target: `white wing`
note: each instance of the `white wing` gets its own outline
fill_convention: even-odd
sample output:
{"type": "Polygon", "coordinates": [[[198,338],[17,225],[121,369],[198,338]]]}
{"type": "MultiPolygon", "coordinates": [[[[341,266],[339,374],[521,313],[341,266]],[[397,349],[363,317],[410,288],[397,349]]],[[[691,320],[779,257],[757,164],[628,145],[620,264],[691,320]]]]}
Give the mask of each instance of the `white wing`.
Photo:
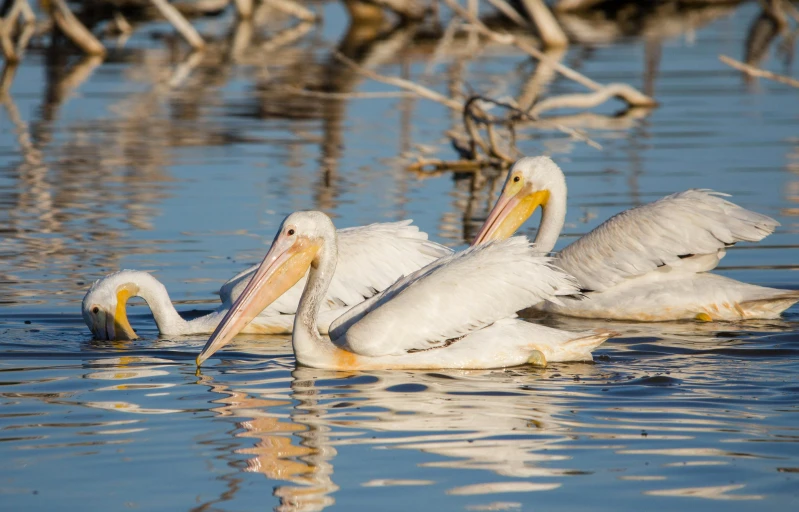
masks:
{"type": "Polygon", "coordinates": [[[502,319],[514,316],[517,311],[543,300],[553,300],[555,295],[577,294],[578,284],[570,277],[550,264],[553,259],[538,255],[525,237],[515,237],[507,240],[483,244],[441,259],[398,281],[382,293],[355,307],[333,322],[330,333],[332,339],[359,355],[377,356],[406,353],[411,350],[422,350],[444,346],[448,342],[475,331],[502,319]]]}
{"type": "Polygon", "coordinates": [[[578,279],[584,290],[603,291],[627,278],[642,275],[665,265],[694,272],[706,271],[714,268],[725,253],[725,247],[740,241],[758,241],[771,234],[779,223],[770,217],[747,210],[721,198],[722,194],[707,190],[692,189],[668,196],[658,201],[625,211],[611,218],[586,235],[562,250],[557,257],[557,264],[578,279]]]}
{"type": "MultiPolygon", "coordinates": [[[[453,253],[450,249],[428,240],[427,234],[411,224],[411,219],[399,222],[374,224],[338,230],[337,234],[339,259],[334,276],[327,294],[327,303],[322,306],[323,311],[357,304],[383,290],[404,275],[411,273],[433,261],[453,253]]],[[[295,314],[307,275],[266,309],[260,315],[295,314]]],[[[220,294],[224,304],[227,298],[235,300],[247,284],[258,266],[254,266],[237,275],[221,287],[220,294]]]]}

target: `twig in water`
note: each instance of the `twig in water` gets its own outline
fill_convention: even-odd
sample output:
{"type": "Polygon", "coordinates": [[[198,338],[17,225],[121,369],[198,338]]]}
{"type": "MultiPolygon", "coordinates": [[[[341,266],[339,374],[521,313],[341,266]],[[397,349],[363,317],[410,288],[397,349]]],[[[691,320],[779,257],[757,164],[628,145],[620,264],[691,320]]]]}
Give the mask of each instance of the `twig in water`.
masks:
{"type": "Polygon", "coordinates": [[[458,160],[448,161],[436,159],[418,159],[416,162],[408,166],[408,170],[425,175],[433,175],[442,172],[478,172],[482,169],[489,167],[503,167],[503,162],[483,159],[475,160],[458,160]]]}
{"type": "MultiPolygon", "coordinates": [[[[496,43],[513,45],[538,60],[547,63],[564,76],[594,91],[602,89],[603,85],[570,68],[559,62],[553,60],[544,52],[510,34],[501,34],[493,31],[465,9],[453,0],[443,0],[447,5],[459,16],[470,23],[481,33],[496,43]]],[[[622,99],[632,106],[647,106],[652,107],[658,105],[655,100],[629,85],[624,84],[617,91],[622,99]]]]}
{"type": "Polygon", "coordinates": [[[504,15],[523,28],[529,28],[530,24],[520,13],[504,0],[487,0],[491,4],[504,15]]]}
{"type": "Polygon", "coordinates": [[[412,92],[422,97],[442,104],[456,111],[462,111],[464,107],[461,103],[445,96],[428,88],[405,79],[394,77],[388,77],[362,67],[358,64],[342,54],[336,51],[334,57],[358,73],[373,80],[395,86],[412,92]]]}
{"type": "Polygon", "coordinates": [[[95,36],[75,17],[66,4],[65,0],[52,0],[51,7],[51,15],[59,29],[74,43],[87,54],[92,55],[104,56],[106,52],[105,48],[95,36]]]}
{"type": "Polygon", "coordinates": [[[178,31],[194,49],[198,50],[203,48],[205,44],[201,36],[179,11],[165,0],[149,0],[160,12],[178,31]]]}
{"type": "Polygon", "coordinates": [[[254,5],[253,0],[233,0],[236,8],[237,14],[241,19],[249,19],[252,17],[254,10],[254,5]]]}
{"type": "Polygon", "coordinates": [[[380,99],[393,98],[416,97],[413,93],[401,91],[373,92],[350,92],[346,93],[332,92],[308,90],[293,86],[283,86],[278,88],[278,90],[283,90],[289,93],[303,96],[327,99],[380,99]]]}
{"type": "Polygon", "coordinates": [[[724,63],[751,76],[766,78],[795,87],[799,87],[799,80],[783,75],[778,74],[737,61],[725,55],[719,55],[719,59],[724,63]]]}
{"type": "Polygon", "coordinates": [[[314,12],[300,4],[292,0],[265,0],[264,4],[267,3],[273,7],[288,14],[292,15],[303,21],[310,22],[314,22],[317,20],[317,16],[314,12]]]}
{"type": "Polygon", "coordinates": [[[549,9],[542,0],[522,0],[525,9],[536,26],[545,46],[550,47],[562,47],[568,45],[568,39],[549,9]]]}

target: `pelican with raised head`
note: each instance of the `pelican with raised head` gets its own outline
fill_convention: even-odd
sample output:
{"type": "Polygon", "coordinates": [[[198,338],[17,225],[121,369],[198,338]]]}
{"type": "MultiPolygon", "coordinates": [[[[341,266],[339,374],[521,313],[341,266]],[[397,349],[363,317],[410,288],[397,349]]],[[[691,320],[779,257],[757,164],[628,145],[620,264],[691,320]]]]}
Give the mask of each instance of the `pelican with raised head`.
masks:
{"type": "Polygon", "coordinates": [[[591,351],[614,333],[607,331],[575,333],[548,328],[513,318],[518,310],[545,299],[558,301],[558,296],[577,293],[576,283],[571,277],[550,265],[550,258],[538,255],[526,239],[520,237],[472,248],[437,260],[401,279],[385,290],[349,310],[330,325],[330,339],[321,336],[317,327],[319,315],[333,278],[339,256],[336,231],[330,219],[323,212],[294,212],[284,220],[269,251],[250,282],[218,326],[197,358],[198,365],[232,340],[256,315],[297,282],[310,269],[295,317],[292,341],[297,362],[303,365],[329,369],[383,369],[498,368],[528,363],[545,364],[549,361],[591,360],[591,351]]]}
{"type": "MultiPolygon", "coordinates": [[[[555,263],[579,281],[581,290],[590,300],[563,299],[560,304],[550,302],[539,304],[539,308],[561,314],[581,317],[641,321],[665,321],[685,319],[729,321],[776,318],[786,309],[799,300],[799,292],[752,285],[708,272],[717,266],[729,247],[740,241],[759,242],[780,224],[770,217],[744,209],[722,198],[723,194],[707,190],[693,189],[671,195],[654,202],[621,212],[557,253],[555,263]]],[[[510,171],[498,200],[472,245],[508,238],[541,206],[542,216],[535,242],[538,250],[552,252],[565,221],[567,194],[565,178],[560,168],[548,157],[527,157],[516,162],[510,171]]]]}
{"type": "MultiPolygon", "coordinates": [[[[348,309],[391,285],[397,278],[408,274],[441,257],[453,253],[450,249],[428,240],[428,236],[408,221],[372,224],[365,226],[338,230],[338,250],[341,255],[341,260],[321,308],[318,327],[326,333],[332,320],[338,317],[348,309]]],[[[192,320],[184,320],[175,309],[163,284],[147,272],[126,270],[115,273],[95,282],[83,299],[82,312],[85,322],[97,339],[122,340],[135,339],[136,335],[127,318],[126,305],[128,299],[135,296],[142,297],[149,305],[161,334],[168,336],[212,333],[234,301],[242,292],[257,268],[253,266],[239,274],[223,285],[220,290],[221,306],[213,312],[192,320]]],[[[303,278],[262,312],[245,328],[244,332],[270,334],[291,333],[298,304],[305,278],[303,278]]]]}

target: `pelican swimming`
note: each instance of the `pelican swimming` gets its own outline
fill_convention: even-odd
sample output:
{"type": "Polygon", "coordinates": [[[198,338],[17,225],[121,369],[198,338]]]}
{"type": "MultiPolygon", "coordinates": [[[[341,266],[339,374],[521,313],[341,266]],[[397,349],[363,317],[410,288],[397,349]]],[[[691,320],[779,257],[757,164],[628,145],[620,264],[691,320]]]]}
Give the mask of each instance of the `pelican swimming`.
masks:
{"type": "MultiPolygon", "coordinates": [[[[450,249],[428,240],[427,235],[408,221],[374,224],[338,230],[338,248],[341,260],[321,308],[318,325],[321,332],[327,332],[330,322],[352,306],[388,287],[398,278],[419,269],[428,263],[451,253],[450,249]]],[[[220,290],[221,306],[213,312],[192,320],[184,320],[175,309],[163,284],[146,272],[124,270],[110,275],[94,283],[83,299],[82,314],[87,325],[98,339],[120,340],[135,339],[136,335],[129,322],[126,313],[126,301],[135,295],[143,298],[151,309],[160,333],[167,336],[212,333],[231,305],[247,284],[257,268],[257,265],[242,272],[223,285],[220,290]]],[[[297,306],[304,282],[302,278],[295,286],[278,298],[244,329],[246,333],[291,333],[297,306]]]]}
{"type": "Polygon", "coordinates": [[[548,328],[513,318],[516,311],[545,299],[558,300],[556,296],[578,293],[577,286],[571,277],[550,265],[550,258],[539,255],[523,236],[469,249],[437,260],[396,282],[386,290],[349,310],[330,325],[330,339],[321,336],[317,327],[321,308],[332,281],[339,257],[336,231],[330,219],[323,212],[294,212],[284,220],[269,251],[250,282],[218,326],[197,358],[198,365],[226,344],[260,312],[299,280],[310,269],[295,317],[292,341],[297,363],[307,366],[329,369],[384,369],[495,368],[550,361],[591,360],[591,350],[613,334],[608,331],[574,333],[548,328]]]}
{"type": "MultiPolygon", "coordinates": [[[[779,224],[774,219],[742,208],[724,199],[717,192],[693,189],[671,195],[654,202],[625,211],[611,218],[558,253],[555,261],[558,266],[575,277],[589,300],[563,299],[561,303],[543,303],[538,308],[562,314],[581,317],[642,321],[664,321],[686,319],[732,321],[746,319],[773,319],[799,300],[799,292],[761,287],[707,272],[717,266],[727,248],[740,241],[759,241],[774,231],[779,224]]],[[[473,244],[510,237],[540,205],[542,216],[535,243],[539,250],[548,252],[553,249],[564,224],[566,209],[567,189],[563,172],[549,157],[527,157],[516,162],[510,171],[498,200],[473,244]]]]}

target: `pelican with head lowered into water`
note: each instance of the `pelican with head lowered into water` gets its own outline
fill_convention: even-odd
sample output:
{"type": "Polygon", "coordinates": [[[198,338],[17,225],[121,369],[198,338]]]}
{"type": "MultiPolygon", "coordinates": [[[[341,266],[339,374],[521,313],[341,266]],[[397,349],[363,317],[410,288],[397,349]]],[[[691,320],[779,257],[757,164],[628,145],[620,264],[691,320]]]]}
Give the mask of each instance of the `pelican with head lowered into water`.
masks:
{"type": "MultiPolygon", "coordinates": [[[[580,317],[643,321],[664,321],[685,319],[733,321],[738,320],[775,318],[799,299],[799,292],[752,285],[708,272],[717,266],[729,247],[740,241],[759,241],[774,231],[779,224],[770,217],[744,209],[722,198],[723,194],[707,190],[693,189],[671,195],[654,202],[621,212],[556,254],[555,264],[576,278],[588,300],[572,300],[565,298],[559,303],[542,303],[538,307],[553,312],[580,317]]],[[[500,196],[473,244],[508,238],[541,206],[542,216],[535,242],[538,249],[547,253],[554,248],[565,221],[567,193],[564,173],[549,157],[529,157],[518,160],[511,169],[500,196]]]]}
{"type": "MultiPolygon", "coordinates": [[[[327,332],[330,322],[354,305],[388,287],[397,279],[416,270],[440,257],[451,254],[452,250],[428,240],[428,236],[408,221],[381,223],[338,230],[338,250],[341,258],[327,294],[321,304],[318,327],[323,332],[327,332]]],[[[234,301],[242,292],[257,268],[254,266],[238,274],[220,288],[221,307],[211,313],[192,320],[184,320],[175,309],[163,284],[146,272],[124,270],[110,275],[94,283],[83,299],[82,312],[85,321],[96,338],[114,340],[136,339],[136,335],[127,318],[126,309],[127,300],[135,295],[141,297],[148,303],[161,334],[168,336],[212,333],[234,301]]],[[[291,333],[294,317],[305,280],[304,276],[295,286],[289,289],[264,310],[245,328],[244,332],[271,334],[291,333]]]]}
{"type": "Polygon", "coordinates": [[[571,277],[551,265],[549,258],[537,254],[525,237],[517,237],[477,247],[439,259],[397,281],[387,289],[349,310],[331,324],[328,338],[322,337],[317,327],[320,312],[336,271],[339,254],[336,231],[330,219],[323,212],[294,212],[284,220],[269,251],[254,276],[220,323],[197,359],[198,366],[226,344],[266,307],[309,272],[295,318],[292,341],[297,363],[312,367],[343,370],[360,369],[380,369],[495,368],[550,361],[591,360],[591,351],[614,333],[607,331],[573,333],[537,325],[514,318],[515,312],[541,300],[558,300],[558,296],[578,293],[577,286],[571,277]]]}

